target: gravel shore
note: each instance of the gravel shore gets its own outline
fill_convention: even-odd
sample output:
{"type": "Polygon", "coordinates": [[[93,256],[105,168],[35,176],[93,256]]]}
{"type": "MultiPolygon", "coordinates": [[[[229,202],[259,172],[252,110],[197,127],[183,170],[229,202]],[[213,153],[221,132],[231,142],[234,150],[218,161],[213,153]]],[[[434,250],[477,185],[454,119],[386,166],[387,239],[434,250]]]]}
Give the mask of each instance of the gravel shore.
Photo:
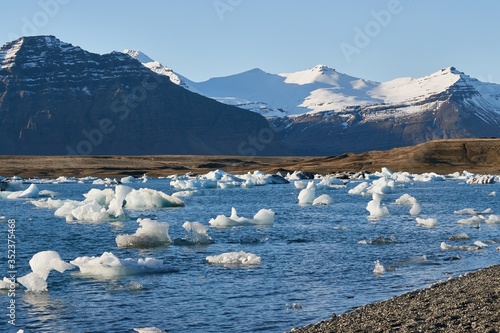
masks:
{"type": "Polygon", "coordinates": [[[403,294],[384,301],[366,305],[316,324],[292,329],[292,333],[355,332],[451,332],[455,333],[466,332],[482,332],[487,333],[500,332],[500,264],[446,281],[433,284],[428,288],[403,294]]]}

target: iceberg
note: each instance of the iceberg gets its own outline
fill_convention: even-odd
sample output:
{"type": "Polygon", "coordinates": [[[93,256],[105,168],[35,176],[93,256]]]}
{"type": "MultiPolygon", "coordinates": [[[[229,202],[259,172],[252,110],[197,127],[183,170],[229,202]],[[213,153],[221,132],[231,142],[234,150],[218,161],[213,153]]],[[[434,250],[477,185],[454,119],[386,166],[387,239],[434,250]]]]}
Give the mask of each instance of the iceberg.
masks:
{"type": "Polygon", "coordinates": [[[383,199],[383,194],[376,193],[372,193],[372,200],[368,203],[366,208],[369,212],[370,213],[369,217],[372,218],[380,218],[389,215],[389,213],[388,208],[381,204],[381,200],[383,199]]]}
{"type": "Polygon", "coordinates": [[[32,272],[17,279],[19,283],[26,287],[28,291],[40,292],[47,291],[47,279],[50,271],[55,270],[61,273],[67,270],[74,268],[74,266],[62,260],[59,254],[54,251],[43,251],[35,254],[29,262],[32,272]]]}
{"type": "Polygon", "coordinates": [[[261,264],[261,258],[254,254],[241,251],[239,252],[231,252],[223,253],[219,255],[211,256],[207,256],[206,259],[208,263],[216,265],[231,266],[256,266],[261,264]]]}
{"type": "Polygon", "coordinates": [[[155,190],[146,188],[142,188],[137,190],[133,189],[127,195],[125,199],[126,203],[124,208],[137,210],[150,209],[173,207],[182,207],[186,204],[179,198],[168,195],[160,191],[155,190]]]}
{"type": "Polygon", "coordinates": [[[333,203],[333,199],[328,195],[326,194],[324,194],[319,196],[313,200],[312,205],[329,205],[333,203]]]}
{"type": "Polygon", "coordinates": [[[233,207],[231,211],[231,215],[228,217],[224,215],[219,215],[215,218],[212,218],[209,222],[209,224],[215,227],[225,227],[240,226],[253,225],[268,226],[274,224],[274,217],[275,213],[269,209],[262,209],[256,213],[252,219],[241,217],[238,216],[235,208],[233,207]]]}
{"type": "Polygon", "coordinates": [[[212,242],[212,238],[207,234],[209,227],[202,224],[198,222],[186,222],[181,226],[186,230],[188,234],[186,238],[187,241],[193,244],[208,244],[212,242]]]}
{"type": "Polygon", "coordinates": [[[386,271],[384,267],[380,262],[381,261],[377,260],[373,263],[375,264],[373,271],[373,273],[379,275],[377,274],[382,274],[386,271]]]}
{"type": "Polygon", "coordinates": [[[432,228],[436,226],[437,220],[433,218],[427,218],[427,219],[416,217],[417,224],[428,228],[432,228]]]}
{"type": "Polygon", "coordinates": [[[298,196],[298,203],[302,205],[312,204],[315,198],[315,185],[313,181],[310,181],[305,189],[301,190],[298,196]]]}
{"type": "Polygon", "coordinates": [[[118,235],[115,240],[119,248],[150,248],[162,246],[170,244],[172,242],[169,234],[169,224],[165,222],[159,222],[148,218],[142,219],[140,218],[136,220],[140,225],[134,234],[130,235],[122,234],[118,235]]]}
{"type": "Polygon", "coordinates": [[[163,260],[148,257],[144,259],[141,258],[137,260],[130,258],[120,259],[110,252],[105,252],[99,257],[79,257],[69,262],[73,265],[79,267],[81,274],[93,277],[102,278],[115,278],[124,276],[128,276],[144,274],[176,272],[179,270],[178,269],[164,264],[163,260]]]}

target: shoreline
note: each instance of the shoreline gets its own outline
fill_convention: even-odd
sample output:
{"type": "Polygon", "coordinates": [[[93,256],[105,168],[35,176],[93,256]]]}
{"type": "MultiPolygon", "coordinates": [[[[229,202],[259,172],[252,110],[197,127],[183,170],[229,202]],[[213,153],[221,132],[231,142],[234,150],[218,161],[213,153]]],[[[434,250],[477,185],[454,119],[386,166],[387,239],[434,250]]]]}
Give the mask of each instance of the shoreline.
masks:
{"type": "Polygon", "coordinates": [[[201,174],[218,169],[233,173],[244,173],[259,170],[268,173],[301,171],[322,174],[333,174],[341,172],[380,171],[383,166],[395,171],[405,171],[413,173],[433,172],[443,174],[466,171],[487,174],[500,174],[500,139],[451,139],[432,141],[413,146],[392,149],[385,151],[373,151],[355,154],[348,153],[337,156],[323,157],[289,156],[219,156],[185,155],[125,156],[30,156],[4,155],[0,156],[0,176],[6,177],[19,176],[25,178],[35,177],[44,178],[56,178],[60,176],[87,177],[85,176],[106,177],[142,176],[144,174],[154,177],[191,173],[201,174]]]}
{"type": "Polygon", "coordinates": [[[494,265],[444,281],[440,281],[425,288],[406,293],[381,301],[361,306],[355,309],[319,322],[315,324],[310,324],[303,327],[290,329],[292,333],[355,332],[451,332],[455,333],[468,332],[500,332],[500,265],[494,265]]]}

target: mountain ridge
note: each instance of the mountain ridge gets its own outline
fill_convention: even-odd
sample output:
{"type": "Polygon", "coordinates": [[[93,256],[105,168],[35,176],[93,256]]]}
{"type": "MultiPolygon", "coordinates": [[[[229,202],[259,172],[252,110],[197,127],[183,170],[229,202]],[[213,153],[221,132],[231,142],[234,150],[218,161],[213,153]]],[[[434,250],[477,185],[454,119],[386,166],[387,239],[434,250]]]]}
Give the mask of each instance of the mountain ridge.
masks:
{"type": "MultiPolygon", "coordinates": [[[[189,91],[155,73],[127,55],[117,52],[101,55],[92,53],[59,40],[53,36],[24,37],[0,47],[0,128],[0,154],[77,154],[81,155],[94,154],[241,154],[241,145],[258,136],[263,130],[271,131],[268,122],[260,115],[220,103],[189,91]]],[[[256,154],[277,155],[288,152],[285,146],[275,134],[256,154]]]]}

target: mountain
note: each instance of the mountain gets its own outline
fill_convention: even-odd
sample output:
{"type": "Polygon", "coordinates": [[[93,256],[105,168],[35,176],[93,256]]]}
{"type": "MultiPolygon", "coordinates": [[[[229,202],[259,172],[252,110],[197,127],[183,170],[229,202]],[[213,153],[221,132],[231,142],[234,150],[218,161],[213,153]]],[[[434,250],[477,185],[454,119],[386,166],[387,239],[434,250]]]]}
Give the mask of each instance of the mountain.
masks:
{"type": "Polygon", "coordinates": [[[102,55],[94,54],[59,40],[53,36],[22,37],[0,47],[0,148],[0,154],[72,155],[121,154],[133,155],[158,154],[213,154],[236,155],[246,154],[277,155],[289,153],[278,134],[273,132],[265,118],[258,114],[218,102],[187,90],[156,73],[128,55],[118,52],[102,55]]]}
{"type": "Polygon", "coordinates": [[[400,78],[385,82],[377,82],[349,76],[324,65],[319,65],[312,68],[294,73],[272,74],[256,69],[226,77],[214,78],[198,83],[189,81],[190,89],[208,97],[262,114],[283,137],[286,144],[293,148],[294,153],[300,155],[334,155],[350,152],[361,152],[376,149],[386,149],[417,144],[435,139],[485,137],[500,137],[500,85],[478,81],[452,67],[445,68],[423,78],[400,78]]]}

